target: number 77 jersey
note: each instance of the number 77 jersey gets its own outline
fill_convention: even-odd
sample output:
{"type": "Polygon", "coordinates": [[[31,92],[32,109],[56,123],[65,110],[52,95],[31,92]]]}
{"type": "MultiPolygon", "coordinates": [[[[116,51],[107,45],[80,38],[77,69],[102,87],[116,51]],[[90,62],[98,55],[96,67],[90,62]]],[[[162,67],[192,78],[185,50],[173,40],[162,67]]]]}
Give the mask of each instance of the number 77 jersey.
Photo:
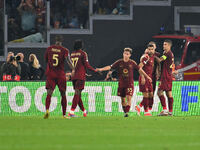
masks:
{"type": "Polygon", "coordinates": [[[75,74],[72,78],[72,80],[85,80],[86,78],[86,69],[88,69],[92,71],[96,72],[94,68],[89,64],[88,59],[87,53],[82,50],[75,50],[77,51],[73,51],[71,54],[71,60],[73,65],[75,69],[75,74]]]}
{"type": "Polygon", "coordinates": [[[47,75],[50,73],[54,73],[56,76],[56,74],[59,75],[63,75],[65,74],[64,69],[64,63],[66,59],[66,57],[69,57],[69,50],[61,46],[57,45],[53,45],[49,47],[48,47],[45,53],[45,60],[47,61],[47,65],[46,74],[47,75]]]}

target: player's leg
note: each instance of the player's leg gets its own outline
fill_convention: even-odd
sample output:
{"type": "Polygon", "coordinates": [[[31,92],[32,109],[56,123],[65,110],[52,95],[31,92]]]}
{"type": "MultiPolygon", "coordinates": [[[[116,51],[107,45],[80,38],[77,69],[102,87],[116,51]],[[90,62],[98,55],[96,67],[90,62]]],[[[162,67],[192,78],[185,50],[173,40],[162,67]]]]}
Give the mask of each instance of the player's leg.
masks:
{"type": "MultiPolygon", "coordinates": [[[[88,112],[87,111],[84,107],[83,102],[81,97],[81,93],[79,97],[78,105],[82,111],[83,112],[83,116],[86,117],[88,112]]],[[[84,80],[77,80],[76,83],[76,88],[80,90],[80,94],[84,88],[85,82],[84,80]]]]}
{"type": "Polygon", "coordinates": [[[66,95],[65,91],[60,91],[62,99],[61,97],[61,103],[62,109],[63,117],[66,118],[66,114],[67,102],[66,95]]]}
{"type": "Polygon", "coordinates": [[[126,95],[127,102],[126,109],[126,113],[129,113],[131,105],[131,101],[132,97],[131,95],[126,95]]]}
{"type": "Polygon", "coordinates": [[[129,87],[131,88],[126,88],[126,97],[127,101],[126,110],[126,114],[128,114],[130,110],[131,105],[131,101],[134,89],[134,87],[129,87]]]}
{"type": "Polygon", "coordinates": [[[54,80],[47,76],[46,84],[47,94],[45,102],[46,112],[44,116],[44,119],[47,119],[49,116],[49,111],[51,100],[52,94],[55,88],[56,82],[54,80]]]}
{"type": "Polygon", "coordinates": [[[153,105],[154,99],[154,95],[156,88],[156,77],[154,77],[151,85],[152,85],[153,91],[150,91],[149,100],[149,109],[151,113],[153,105]]]}
{"type": "Polygon", "coordinates": [[[125,114],[124,113],[124,117],[128,117],[128,114],[126,112],[126,105],[127,107],[126,98],[126,89],[124,88],[118,87],[118,90],[117,95],[120,96],[121,100],[122,107],[125,114]]]}
{"type": "Polygon", "coordinates": [[[44,116],[44,119],[47,119],[49,116],[49,109],[51,101],[51,97],[53,92],[53,90],[49,89],[47,89],[47,94],[45,102],[46,112],[44,116]]]}
{"type": "Polygon", "coordinates": [[[151,113],[153,105],[153,96],[154,96],[153,92],[149,92],[149,112],[151,113]]]}
{"type": "Polygon", "coordinates": [[[66,115],[67,102],[66,95],[66,78],[64,74],[63,76],[61,76],[57,79],[57,83],[61,96],[61,102],[63,117],[66,118],[67,118],[66,115]]]}
{"type": "Polygon", "coordinates": [[[167,114],[168,116],[166,103],[163,90],[160,89],[159,88],[157,93],[161,103],[163,109],[159,115],[160,116],[167,116],[167,114]]]}
{"type": "Polygon", "coordinates": [[[144,116],[152,116],[150,112],[149,114],[149,92],[143,92],[143,96],[144,106],[144,116]]]}
{"type": "Polygon", "coordinates": [[[148,111],[148,92],[142,92],[143,96],[143,98],[140,104],[135,106],[135,109],[138,115],[139,117],[140,115],[141,109],[144,105],[144,110],[146,114],[148,111]]]}
{"type": "Polygon", "coordinates": [[[126,105],[127,105],[126,101],[126,97],[121,97],[121,100],[122,108],[124,112],[125,114],[126,112],[126,105]]]}
{"type": "Polygon", "coordinates": [[[168,101],[169,113],[168,113],[171,117],[173,114],[173,100],[172,91],[167,91],[166,94],[168,98],[168,101]]]}
{"type": "MultiPolygon", "coordinates": [[[[88,112],[84,107],[83,102],[80,94],[78,105],[82,111],[83,112],[83,116],[86,117],[87,117],[88,112]]],[[[82,90],[81,91],[82,93],[82,90]]]]}
{"type": "Polygon", "coordinates": [[[77,89],[75,89],[75,94],[73,98],[72,103],[71,109],[68,115],[68,116],[72,117],[76,117],[74,113],[75,110],[77,106],[81,96],[81,90],[77,89]]]}
{"type": "Polygon", "coordinates": [[[140,80],[139,81],[139,91],[142,92],[143,96],[143,98],[139,105],[136,105],[135,108],[136,111],[139,116],[140,116],[141,109],[144,105],[145,107],[146,110],[148,106],[148,99],[147,101],[148,97],[148,93],[147,89],[148,87],[147,86],[147,82],[146,80],[145,84],[142,84],[140,80]]]}

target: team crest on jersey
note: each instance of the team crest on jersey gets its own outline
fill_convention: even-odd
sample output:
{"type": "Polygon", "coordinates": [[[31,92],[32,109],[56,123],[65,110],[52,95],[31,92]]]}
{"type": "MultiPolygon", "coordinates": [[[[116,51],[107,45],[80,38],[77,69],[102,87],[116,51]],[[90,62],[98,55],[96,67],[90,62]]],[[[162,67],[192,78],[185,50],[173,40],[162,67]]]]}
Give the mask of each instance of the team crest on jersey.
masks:
{"type": "Polygon", "coordinates": [[[123,69],[123,73],[126,74],[128,73],[128,69],[124,68],[126,69],[123,69]]]}

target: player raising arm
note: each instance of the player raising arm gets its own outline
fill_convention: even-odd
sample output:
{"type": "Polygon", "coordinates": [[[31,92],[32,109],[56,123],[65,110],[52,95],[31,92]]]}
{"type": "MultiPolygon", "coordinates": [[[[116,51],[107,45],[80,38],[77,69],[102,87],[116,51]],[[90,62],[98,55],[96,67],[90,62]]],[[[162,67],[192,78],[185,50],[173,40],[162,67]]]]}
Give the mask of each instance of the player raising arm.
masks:
{"type": "Polygon", "coordinates": [[[139,67],[136,62],[130,59],[132,53],[132,49],[130,48],[125,48],[123,54],[123,59],[120,59],[110,66],[108,66],[101,68],[97,68],[97,71],[106,71],[112,69],[116,69],[118,73],[119,82],[118,83],[118,97],[119,95],[121,97],[121,101],[124,113],[125,113],[124,117],[128,117],[128,113],[130,109],[131,103],[131,99],[133,94],[134,88],[133,71],[134,69],[138,70],[140,74],[144,75],[148,80],[152,81],[150,77],[140,68],[139,67]],[[127,103],[126,101],[127,98],[127,103]]]}
{"type": "Polygon", "coordinates": [[[72,79],[73,87],[75,91],[75,94],[73,98],[71,109],[68,115],[68,116],[72,117],[76,117],[74,114],[75,108],[76,110],[77,104],[78,104],[80,108],[83,112],[83,116],[86,117],[87,115],[87,111],[84,107],[81,97],[81,93],[84,88],[86,77],[86,69],[88,69],[92,71],[97,72],[90,64],[89,65],[87,53],[84,51],[83,50],[84,45],[82,40],[76,40],[74,44],[74,50],[71,54],[71,58],[73,65],[75,69],[74,77],[72,74],[72,79]]]}
{"type": "Polygon", "coordinates": [[[54,90],[56,85],[58,86],[60,93],[62,98],[61,101],[63,116],[65,118],[67,118],[66,115],[67,100],[66,97],[66,79],[64,69],[64,61],[66,60],[72,70],[72,75],[74,71],[73,68],[74,68],[70,59],[69,52],[69,50],[63,47],[62,44],[62,36],[56,36],[56,41],[55,45],[48,47],[45,53],[45,59],[47,63],[46,73],[45,73],[47,78],[46,80],[46,84],[47,94],[45,106],[46,106],[46,112],[44,118],[45,119],[47,119],[49,116],[49,111],[51,100],[52,94],[54,90]]]}
{"type": "Polygon", "coordinates": [[[173,107],[172,87],[172,70],[174,62],[174,56],[171,50],[172,42],[171,40],[165,40],[163,44],[163,48],[164,52],[163,56],[159,58],[155,56],[156,60],[160,63],[161,62],[163,62],[161,68],[161,76],[158,89],[158,93],[157,93],[161,102],[163,109],[159,115],[162,116],[172,115],[173,107]],[[164,91],[165,91],[168,99],[168,102],[169,112],[167,112],[167,109],[164,95],[164,91]]]}

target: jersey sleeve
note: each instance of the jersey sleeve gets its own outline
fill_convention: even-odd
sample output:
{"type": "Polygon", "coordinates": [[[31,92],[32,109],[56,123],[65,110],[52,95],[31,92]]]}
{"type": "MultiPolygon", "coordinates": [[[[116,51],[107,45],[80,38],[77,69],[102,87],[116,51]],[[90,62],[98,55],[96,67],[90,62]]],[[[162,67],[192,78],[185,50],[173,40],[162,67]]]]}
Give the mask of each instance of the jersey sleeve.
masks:
{"type": "Polygon", "coordinates": [[[139,70],[140,69],[136,62],[134,61],[132,61],[133,67],[134,69],[139,70]]]}
{"type": "Polygon", "coordinates": [[[118,68],[120,61],[118,60],[111,65],[111,69],[115,69],[118,68]]]}
{"type": "Polygon", "coordinates": [[[147,63],[149,59],[148,54],[147,56],[146,54],[142,56],[140,60],[140,61],[143,65],[147,64],[147,63]]]}
{"type": "Polygon", "coordinates": [[[86,68],[92,71],[96,72],[94,68],[89,64],[88,57],[86,52],[83,52],[83,63],[85,67],[86,68]]]}
{"type": "Polygon", "coordinates": [[[161,57],[165,60],[169,57],[169,53],[164,53],[161,57]]]}

